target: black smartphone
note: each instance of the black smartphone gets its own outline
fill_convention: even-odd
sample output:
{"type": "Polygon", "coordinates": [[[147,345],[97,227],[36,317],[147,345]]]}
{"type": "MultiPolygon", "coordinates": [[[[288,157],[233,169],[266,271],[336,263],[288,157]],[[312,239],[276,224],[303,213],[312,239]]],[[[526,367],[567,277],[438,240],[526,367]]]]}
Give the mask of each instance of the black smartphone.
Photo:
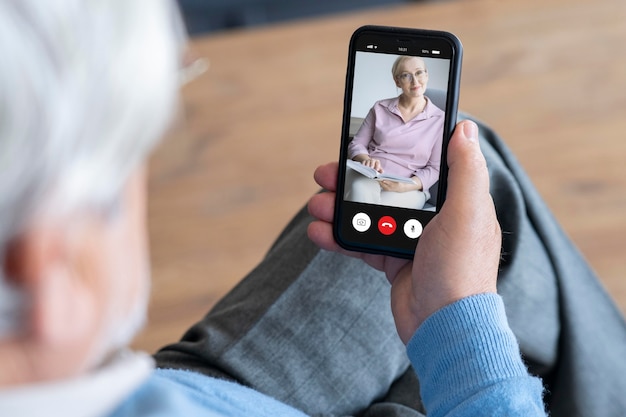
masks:
{"type": "Polygon", "coordinates": [[[441,208],[446,194],[447,172],[446,153],[448,141],[456,125],[462,55],[462,44],[451,32],[378,26],[365,26],[356,30],[350,40],[345,92],[334,229],[335,240],[343,247],[350,250],[411,258],[423,229],[441,208]]]}

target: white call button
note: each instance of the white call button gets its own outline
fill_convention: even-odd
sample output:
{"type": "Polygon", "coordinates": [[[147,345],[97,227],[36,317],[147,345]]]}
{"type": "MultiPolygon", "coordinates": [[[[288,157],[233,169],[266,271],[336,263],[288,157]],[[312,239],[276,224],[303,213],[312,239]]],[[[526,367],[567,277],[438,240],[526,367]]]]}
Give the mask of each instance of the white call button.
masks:
{"type": "Polygon", "coordinates": [[[360,212],[355,215],[352,220],[352,224],[355,230],[360,231],[358,232],[363,232],[367,231],[370,227],[371,225],[371,221],[370,217],[366,214],[362,212],[360,212]]]}
{"type": "Polygon", "coordinates": [[[416,239],[422,234],[423,230],[423,226],[418,220],[414,219],[410,219],[404,223],[404,232],[406,236],[412,239],[416,239]]]}

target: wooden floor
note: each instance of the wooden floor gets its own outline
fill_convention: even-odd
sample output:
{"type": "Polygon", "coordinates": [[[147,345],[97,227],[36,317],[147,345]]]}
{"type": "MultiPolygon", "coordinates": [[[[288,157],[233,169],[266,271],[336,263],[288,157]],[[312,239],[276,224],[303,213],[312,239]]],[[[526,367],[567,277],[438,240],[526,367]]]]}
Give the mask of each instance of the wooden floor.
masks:
{"type": "Polygon", "coordinates": [[[149,325],[134,345],[150,351],[176,339],[259,261],[283,226],[317,188],[310,175],[317,165],[337,158],[348,38],[356,27],[367,23],[442,29],[456,33],[464,43],[465,53],[460,108],[492,125],[514,151],[554,213],[600,277],[622,311],[626,312],[626,81],[626,3],[622,0],[587,1],[579,0],[534,0],[507,2],[482,0],[417,4],[193,39],[192,52],[211,61],[209,70],[184,88],[183,118],[151,159],[149,223],[152,249],[154,285],[149,325]]]}

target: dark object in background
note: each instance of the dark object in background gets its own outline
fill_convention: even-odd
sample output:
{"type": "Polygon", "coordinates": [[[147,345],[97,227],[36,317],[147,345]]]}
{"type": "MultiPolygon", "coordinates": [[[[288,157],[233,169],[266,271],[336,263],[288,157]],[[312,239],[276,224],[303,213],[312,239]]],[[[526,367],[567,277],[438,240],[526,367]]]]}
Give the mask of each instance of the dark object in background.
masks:
{"type": "Polygon", "coordinates": [[[192,35],[243,27],[256,26],[277,22],[300,18],[310,17],[380,6],[407,3],[413,0],[177,0],[181,8],[183,16],[189,32],[192,35]]]}

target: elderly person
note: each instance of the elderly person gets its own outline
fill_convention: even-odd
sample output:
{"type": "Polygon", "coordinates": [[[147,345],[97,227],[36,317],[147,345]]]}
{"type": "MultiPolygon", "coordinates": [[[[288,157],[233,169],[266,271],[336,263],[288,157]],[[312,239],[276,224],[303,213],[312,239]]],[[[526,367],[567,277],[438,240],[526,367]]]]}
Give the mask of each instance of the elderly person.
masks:
{"type": "Polygon", "coordinates": [[[392,74],[395,85],[403,91],[398,97],[377,101],[369,111],[363,123],[348,146],[348,157],[380,172],[411,179],[412,183],[385,180],[381,181],[365,177],[350,168],[347,173],[345,198],[350,201],[416,209],[422,209],[429,197],[429,188],[438,181],[441,159],[444,117],[444,112],[432,103],[425,94],[429,78],[428,70],[423,58],[408,56],[399,56],[392,65],[392,74]]]}
{"type": "Polygon", "coordinates": [[[125,348],[144,321],[149,290],[149,275],[145,221],[145,159],[172,119],[177,105],[179,63],[184,37],[173,6],[164,0],[134,1],[83,1],[73,0],[37,1],[1,0],[0,5],[0,49],[4,57],[0,77],[0,155],[1,161],[0,190],[0,251],[3,263],[0,279],[0,385],[7,387],[32,387],[21,398],[25,412],[4,413],[9,394],[0,400],[0,415],[35,415],[32,409],[59,410],[70,406],[90,416],[110,411],[151,372],[152,361],[146,354],[117,354],[120,348],[125,348]],[[49,393],[59,394],[56,401],[49,393]]]}
{"type": "Polygon", "coordinates": [[[315,178],[331,192],[316,195],[309,206],[317,221],[300,211],[259,266],[181,339],[151,357],[125,348],[144,318],[149,281],[145,224],[145,158],[164,130],[175,109],[181,46],[175,10],[164,0],[0,0],[0,42],[5,60],[0,68],[0,192],[0,255],[0,416],[292,416],[313,415],[422,416],[425,408],[431,415],[544,415],[540,378],[529,375],[526,366],[544,378],[553,416],[624,414],[624,329],[619,317],[585,265],[535,199],[524,200],[532,188],[521,174],[504,167],[509,155],[492,135],[483,139],[492,170],[488,175],[473,121],[462,122],[450,142],[450,195],[440,215],[427,227],[417,251],[416,268],[405,261],[368,255],[362,258],[385,273],[373,269],[360,260],[316,247],[305,235],[327,249],[338,250],[329,234],[337,164],[320,167],[315,178]],[[498,267],[501,239],[489,188],[489,174],[497,190],[496,203],[508,207],[502,222],[512,237],[503,241],[505,257],[498,267]],[[594,308],[578,313],[569,298],[581,292],[594,308]],[[502,303],[508,299],[507,310],[525,355],[523,363],[502,303]],[[584,342],[603,340],[591,353],[584,342]],[[495,293],[498,268],[501,286],[504,298],[495,293]],[[533,223],[522,211],[528,207],[533,223]]]}

